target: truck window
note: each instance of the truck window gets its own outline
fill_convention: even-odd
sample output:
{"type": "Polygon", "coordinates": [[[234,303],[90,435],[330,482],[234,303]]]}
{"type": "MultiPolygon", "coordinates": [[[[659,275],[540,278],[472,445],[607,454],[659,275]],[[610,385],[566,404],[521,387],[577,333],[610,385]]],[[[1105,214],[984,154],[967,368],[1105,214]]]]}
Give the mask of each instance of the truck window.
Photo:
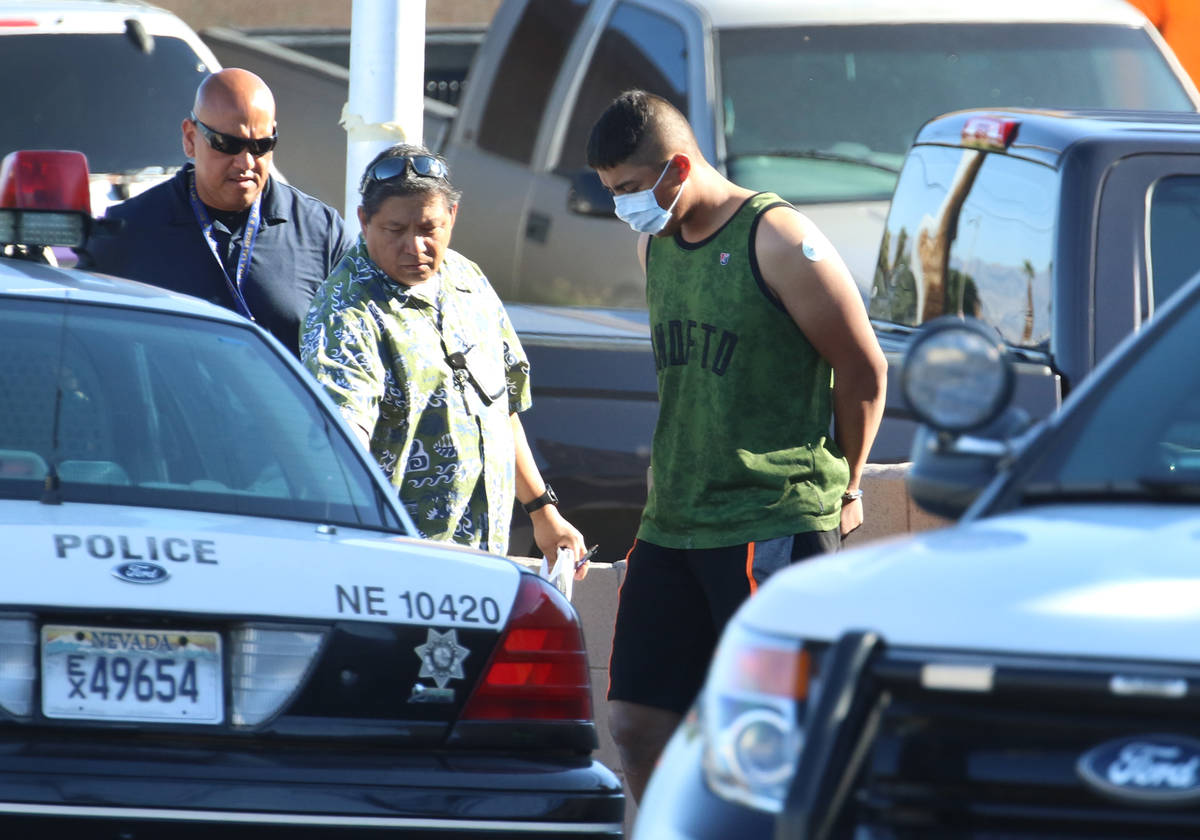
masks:
{"type": "Polygon", "coordinates": [[[1027,160],[972,150],[932,146],[914,147],[899,177],[884,234],[869,303],[871,318],[913,327],[944,314],[972,315],[995,327],[1006,342],[1021,347],[1047,347],[1051,336],[1051,277],[1057,219],[1058,183],[1053,169],[1027,160]]]}
{"type": "Polygon", "coordinates": [[[478,143],[481,148],[525,164],[531,160],[533,147],[551,89],[559,73],[565,55],[577,31],[587,6],[586,0],[530,0],[519,20],[493,78],[480,126],[478,143]]]}
{"type": "Polygon", "coordinates": [[[718,31],[727,167],[731,179],[749,188],[771,190],[796,203],[887,199],[895,183],[895,175],[917,130],[928,119],[953,110],[984,107],[1119,108],[1194,111],[1185,91],[1146,31],[1117,25],[1044,24],[940,24],[823,26],[727,29],[718,31]]]}
{"type": "Polygon", "coordinates": [[[1155,309],[1200,270],[1200,253],[1194,245],[1200,238],[1200,176],[1173,176],[1159,180],[1151,190],[1149,206],[1149,259],[1152,297],[1152,304],[1155,309]]]}
{"type": "Polygon", "coordinates": [[[586,168],[586,145],[592,126],[608,104],[624,90],[639,88],[661,96],[687,114],[687,72],[688,58],[685,34],[678,23],[661,15],[628,3],[620,3],[615,9],[595,49],[572,111],[558,165],[560,171],[576,171],[586,168]]]}

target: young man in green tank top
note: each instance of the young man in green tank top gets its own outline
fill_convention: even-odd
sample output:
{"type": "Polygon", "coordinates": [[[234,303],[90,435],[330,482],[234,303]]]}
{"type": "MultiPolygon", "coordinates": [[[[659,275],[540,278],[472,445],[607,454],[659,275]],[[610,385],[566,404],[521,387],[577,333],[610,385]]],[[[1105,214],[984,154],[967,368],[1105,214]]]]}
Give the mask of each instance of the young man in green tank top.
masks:
{"type": "Polygon", "coordinates": [[[859,481],[884,408],[886,364],[857,288],[837,253],[810,221],[773,193],[757,193],[728,181],[704,159],[685,117],[666,100],[640,90],[618,96],[594,125],[588,144],[588,162],[615,196],[616,214],[640,234],[636,249],[644,268],[660,404],[652,451],[650,492],[620,595],[610,668],[610,725],[633,797],[639,800],[658,756],[699,690],[717,640],[728,618],[771,572],[805,557],[837,550],[842,537],[864,521],[859,481]]]}

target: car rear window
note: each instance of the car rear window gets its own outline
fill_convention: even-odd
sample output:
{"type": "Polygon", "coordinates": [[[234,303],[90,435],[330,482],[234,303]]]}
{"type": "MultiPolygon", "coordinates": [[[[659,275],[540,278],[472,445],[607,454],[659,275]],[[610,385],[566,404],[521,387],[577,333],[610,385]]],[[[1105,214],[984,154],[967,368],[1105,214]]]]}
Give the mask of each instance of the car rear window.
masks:
{"type": "Polygon", "coordinates": [[[310,383],[290,367],[252,330],[218,322],[122,308],[10,300],[0,310],[0,498],[41,498],[48,476],[58,475],[62,500],[205,511],[398,529],[398,517],[384,505],[363,459],[354,457],[347,439],[315,397],[310,383]]]}
{"type": "Polygon", "coordinates": [[[0,123],[0,156],[16,149],[70,149],[85,152],[91,172],[113,173],[134,171],[148,167],[178,167],[183,161],[179,124],[187,116],[199,82],[209,71],[195,51],[179,38],[157,36],[150,54],[143,53],[131,39],[121,34],[0,34],[0,78],[8,80],[3,119],[0,123]]]}
{"type": "Polygon", "coordinates": [[[1048,346],[1051,335],[1051,277],[1056,236],[1059,185],[1054,170],[1041,164],[1003,155],[951,147],[923,146],[913,148],[899,177],[881,245],[879,260],[869,298],[869,312],[873,319],[914,327],[943,314],[971,315],[995,327],[1009,345],[1035,348],[1048,346]]]}

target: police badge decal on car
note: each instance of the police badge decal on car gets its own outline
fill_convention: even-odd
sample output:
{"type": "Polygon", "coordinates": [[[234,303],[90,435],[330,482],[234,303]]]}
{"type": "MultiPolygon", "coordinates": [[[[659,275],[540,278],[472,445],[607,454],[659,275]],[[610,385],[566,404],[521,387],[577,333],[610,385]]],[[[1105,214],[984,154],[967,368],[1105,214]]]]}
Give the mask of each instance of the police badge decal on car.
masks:
{"type": "Polygon", "coordinates": [[[450,680],[464,678],[462,663],[470,653],[469,649],[458,644],[456,630],[452,629],[442,634],[430,627],[425,643],[413,649],[422,662],[418,678],[432,678],[436,684],[435,688],[416,683],[413,687],[409,702],[432,702],[449,703],[454,701],[455,693],[454,689],[445,687],[450,680]]]}

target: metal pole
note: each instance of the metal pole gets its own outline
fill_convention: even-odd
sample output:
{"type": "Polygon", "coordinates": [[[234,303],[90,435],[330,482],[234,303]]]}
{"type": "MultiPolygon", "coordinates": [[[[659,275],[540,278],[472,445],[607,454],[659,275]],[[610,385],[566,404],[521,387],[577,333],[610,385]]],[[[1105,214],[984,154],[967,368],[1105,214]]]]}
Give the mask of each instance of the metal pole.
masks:
{"type": "Polygon", "coordinates": [[[423,126],[424,47],[425,35],[425,0],[352,0],[349,100],[343,111],[341,122],[347,133],[346,174],[344,214],[348,230],[352,233],[358,232],[359,180],[366,166],[379,151],[398,142],[421,143],[423,126]]]}

